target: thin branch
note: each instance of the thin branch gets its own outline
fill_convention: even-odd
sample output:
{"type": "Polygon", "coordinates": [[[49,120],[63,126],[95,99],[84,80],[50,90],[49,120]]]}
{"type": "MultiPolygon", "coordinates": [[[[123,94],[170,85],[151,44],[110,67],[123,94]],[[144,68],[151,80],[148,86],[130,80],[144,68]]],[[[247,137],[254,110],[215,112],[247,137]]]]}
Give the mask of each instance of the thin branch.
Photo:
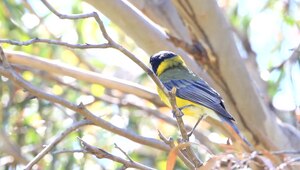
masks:
{"type": "Polygon", "coordinates": [[[90,145],[84,141],[82,139],[78,138],[80,140],[83,147],[83,149],[92,154],[96,156],[97,158],[102,159],[104,158],[109,159],[113,161],[118,162],[122,164],[127,168],[135,168],[143,170],[154,170],[153,168],[149,167],[133,161],[130,159],[129,161],[111,154],[102,149],[95,147],[91,145],[90,145]]]}
{"type": "MultiPolygon", "coordinates": [[[[142,110],[155,117],[166,122],[167,123],[176,127],[178,126],[177,123],[177,121],[166,115],[161,113],[162,112],[157,111],[157,109],[152,109],[142,106],[136,105],[135,103],[129,102],[123,103],[125,102],[121,102],[120,105],[123,106],[128,106],[136,108],[142,110]]],[[[198,131],[194,131],[194,134],[197,140],[198,140],[203,144],[207,146],[211,146],[212,148],[212,144],[209,140],[205,135],[198,131]]],[[[187,130],[191,131],[192,129],[193,128],[189,125],[185,125],[187,130]]]]}
{"type": "MultiPolygon", "coordinates": [[[[278,151],[266,151],[269,152],[270,154],[279,155],[285,155],[283,154],[290,155],[300,155],[300,150],[282,150],[278,151]]],[[[264,154],[263,150],[262,152],[256,151],[258,155],[264,155],[264,154]]]]}
{"type": "Polygon", "coordinates": [[[46,39],[38,38],[34,38],[26,41],[21,41],[6,39],[0,39],[0,43],[4,43],[21,46],[26,46],[31,45],[35,43],[45,43],[54,45],[58,45],[67,47],[72,48],[84,49],[101,48],[109,48],[110,46],[110,45],[106,43],[102,44],[87,44],[89,43],[83,44],[71,44],[69,43],[56,40],[46,39]]]}
{"type": "MultiPolygon", "coordinates": [[[[169,100],[172,107],[172,111],[177,121],[178,127],[181,133],[182,139],[183,137],[183,142],[187,142],[189,141],[189,137],[186,129],[182,118],[183,114],[177,106],[176,103],[176,88],[174,87],[169,93],[169,100]]],[[[185,149],[188,157],[193,163],[196,168],[202,167],[203,163],[200,159],[198,159],[196,155],[190,146],[187,146],[185,149]]]]}
{"type": "Polygon", "coordinates": [[[98,25],[102,32],[103,37],[109,41],[111,39],[108,35],[106,31],[103,23],[98,14],[95,12],[84,14],[72,14],[74,15],[67,14],[69,15],[62,14],[57,11],[45,0],[41,0],[48,9],[57,16],[62,19],[68,19],[75,20],[89,18],[95,18],[96,21],[98,25]]]}
{"type": "Polygon", "coordinates": [[[197,121],[196,123],[192,129],[188,134],[189,137],[193,134],[195,130],[198,125],[206,116],[206,114],[205,114],[201,115],[201,116],[197,121]]]}
{"type": "Polygon", "coordinates": [[[123,150],[115,143],[114,142],[115,148],[116,148],[120,150],[127,158],[129,161],[134,162],[127,153],[123,150]]]}
{"type": "Polygon", "coordinates": [[[296,157],[296,158],[291,159],[281,164],[277,167],[276,166],[276,170],[281,170],[286,169],[287,166],[295,162],[299,162],[300,161],[300,157],[296,157]]]}
{"type": "Polygon", "coordinates": [[[280,64],[269,69],[269,72],[272,72],[273,70],[282,69],[286,63],[290,62],[294,62],[297,61],[297,58],[300,58],[299,55],[300,57],[300,43],[296,49],[293,49],[293,54],[292,52],[291,56],[286,59],[280,64]]]}
{"type": "MultiPolygon", "coordinates": [[[[163,141],[168,145],[171,147],[169,148],[175,148],[176,146],[174,142],[173,138],[171,138],[167,139],[158,129],[158,134],[159,138],[163,141]]],[[[179,156],[186,166],[190,168],[188,169],[195,169],[195,168],[192,162],[185,156],[183,151],[179,151],[181,152],[178,152],[179,156]]]]}
{"type": "Polygon", "coordinates": [[[91,121],[87,120],[81,120],[81,121],[73,123],[70,127],[66,129],[61,133],[56,136],[52,142],[51,142],[37,155],[26,165],[25,170],[29,170],[39,161],[48,153],[61,141],[69,134],[75,130],[76,130],[81,127],[87,125],[89,125],[94,124],[91,121]]]}
{"type": "MultiPolygon", "coordinates": [[[[271,155],[298,155],[300,154],[300,150],[282,150],[278,151],[256,151],[252,152],[248,157],[247,155],[247,158],[242,160],[240,164],[245,164],[251,160],[254,160],[256,158],[260,158],[259,155],[268,155],[266,156],[271,155]]],[[[298,161],[297,159],[299,158],[293,158],[288,161],[282,163],[275,169],[284,169],[284,167],[285,167],[289,164],[293,162],[300,161],[300,158],[298,161]]]]}
{"type": "Polygon", "coordinates": [[[81,149],[67,150],[63,149],[65,150],[60,150],[54,151],[50,154],[55,155],[69,153],[88,153],[86,151],[81,149]]]}
{"type": "Polygon", "coordinates": [[[171,138],[167,139],[158,129],[158,134],[159,138],[167,144],[172,148],[176,146],[175,145],[173,138],[171,138]]]}

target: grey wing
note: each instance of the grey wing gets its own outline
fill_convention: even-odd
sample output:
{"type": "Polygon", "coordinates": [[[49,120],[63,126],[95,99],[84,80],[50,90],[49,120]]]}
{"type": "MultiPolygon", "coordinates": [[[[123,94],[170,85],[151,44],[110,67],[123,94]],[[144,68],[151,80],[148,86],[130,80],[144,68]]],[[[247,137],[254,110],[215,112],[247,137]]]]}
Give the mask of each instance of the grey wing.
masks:
{"type": "Polygon", "coordinates": [[[190,80],[182,79],[180,80],[172,80],[164,82],[163,83],[164,86],[169,90],[170,90],[174,87],[176,87],[177,91],[176,92],[176,96],[186,100],[188,100],[192,102],[197,103],[213,110],[217,113],[226,118],[232,120],[234,120],[230,113],[227,112],[224,106],[223,101],[219,94],[214,90],[210,87],[209,87],[207,83],[201,79],[195,80],[190,80]]]}

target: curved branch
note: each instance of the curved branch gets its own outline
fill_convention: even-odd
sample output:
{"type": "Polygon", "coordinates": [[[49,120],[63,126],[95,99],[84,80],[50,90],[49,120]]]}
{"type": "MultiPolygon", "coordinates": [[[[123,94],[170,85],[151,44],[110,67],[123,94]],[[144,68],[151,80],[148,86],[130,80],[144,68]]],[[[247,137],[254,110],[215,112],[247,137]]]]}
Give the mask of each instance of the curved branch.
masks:
{"type": "Polygon", "coordinates": [[[45,43],[54,45],[58,45],[67,47],[72,48],[85,49],[90,48],[88,49],[95,48],[109,48],[110,46],[111,45],[107,43],[101,44],[87,44],[89,43],[83,44],[71,44],[69,43],[56,40],[44,39],[39,38],[36,38],[25,41],[21,42],[21,41],[12,40],[8,39],[0,39],[0,43],[4,43],[21,46],[26,46],[30,45],[34,43],[45,43]]]}
{"type": "Polygon", "coordinates": [[[83,126],[87,125],[91,125],[92,123],[91,121],[87,120],[81,120],[83,121],[76,122],[72,124],[69,128],[65,129],[62,133],[58,134],[52,142],[51,142],[37,155],[26,165],[25,170],[29,170],[40,160],[48,153],[62,140],[69,134],[75,130],[83,126]]]}
{"type": "Polygon", "coordinates": [[[139,163],[135,162],[131,159],[127,160],[124,159],[109,153],[104,150],[91,145],[90,145],[81,139],[79,138],[83,147],[85,151],[94,155],[98,158],[100,159],[104,158],[109,159],[116,162],[123,164],[124,167],[127,168],[136,168],[142,170],[155,170],[152,168],[139,163]]]}
{"type": "Polygon", "coordinates": [[[32,68],[42,70],[50,73],[54,73],[72,77],[78,80],[86,81],[87,82],[100,84],[108,88],[115,89],[119,90],[125,93],[133,94],[139,97],[149,100],[154,103],[160,106],[165,105],[161,101],[159,97],[156,93],[149,90],[138,84],[128,81],[110,77],[97,73],[81,69],[71,66],[46,59],[39,57],[33,56],[25,53],[9,51],[5,51],[9,63],[22,65],[29,66],[32,68]]]}

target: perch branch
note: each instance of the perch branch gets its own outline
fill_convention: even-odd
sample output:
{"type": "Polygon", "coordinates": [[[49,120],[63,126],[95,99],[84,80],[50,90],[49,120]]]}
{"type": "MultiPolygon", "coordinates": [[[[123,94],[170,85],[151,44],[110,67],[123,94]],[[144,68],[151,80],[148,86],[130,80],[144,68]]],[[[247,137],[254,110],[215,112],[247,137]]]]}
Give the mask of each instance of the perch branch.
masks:
{"type": "Polygon", "coordinates": [[[126,160],[122,158],[116,156],[109,153],[104,150],[91,145],[90,145],[81,139],[79,137],[79,141],[80,140],[84,150],[88,151],[87,152],[92,154],[96,156],[97,158],[102,159],[104,158],[109,159],[113,161],[118,162],[122,164],[127,168],[134,168],[144,170],[154,170],[153,168],[149,167],[133,161],[130,159],[131,160],[126,160]]]}
{"type": "MultiPolygon", "coordinates": [[[[169,95],[168,95],[170,103],[172,107],[172,111],[177,121],[178,127],[180,131],[181,135],[183,139],[183,142],[187,142],[189,141],[189,137],[186,129],[182,118],[183,114],[177,106],[176,103],[176,98],[175,96],[176,92],[176,88],[174,87],[169,93],[169,95]]],[[[188,146],[185,148],[187,155],[188,159],[192,161],[195,167],[198,168],[202,166],[203,164],[203,162],[197,158],[196,154],[194,152],[190,146],[188,146]]]]}

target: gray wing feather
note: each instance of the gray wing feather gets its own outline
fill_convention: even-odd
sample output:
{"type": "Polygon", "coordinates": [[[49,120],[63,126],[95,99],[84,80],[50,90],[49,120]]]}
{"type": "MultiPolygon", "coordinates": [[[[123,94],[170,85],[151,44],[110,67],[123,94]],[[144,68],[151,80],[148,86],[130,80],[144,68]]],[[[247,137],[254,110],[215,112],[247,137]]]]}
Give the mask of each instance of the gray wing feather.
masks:
{"type": "Polygon", "coordinates": [[[190,80],[182,79],[180,80],[172,80],[164,82],[163,83],[164,86],[169,90],[170,90],[174,87],[176,87],[177,91],[176,92],[176,96],[186,100],[188,100],[192,102],[197,103],[213,110],[220,115],[228,119],[233,120],[235,119],[226,111],[226,110],[224,106],[223,101],[219,94],[214,90],[210,87],[209,87],[207,83],[201,79],[195,80],[190,80]]]}

